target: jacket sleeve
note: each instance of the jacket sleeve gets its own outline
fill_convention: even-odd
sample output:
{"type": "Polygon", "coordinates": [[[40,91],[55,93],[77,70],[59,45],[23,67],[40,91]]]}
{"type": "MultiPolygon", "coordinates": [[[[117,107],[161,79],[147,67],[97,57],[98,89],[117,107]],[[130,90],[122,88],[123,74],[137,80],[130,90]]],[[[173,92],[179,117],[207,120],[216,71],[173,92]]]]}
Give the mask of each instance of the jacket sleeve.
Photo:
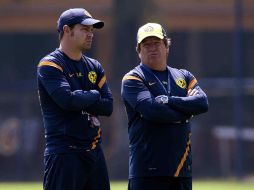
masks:
{"type": "Polygon", "coordinates": [[[199,86],[196,86],[195,89],[197,89],[199,93],[198,94],[193,96],[183,97],[170,96],[169,99],[168,104],[169,106],[174,108],[185,113],[193,115],[197,115],[208,111],[208,99],[206,95],[203,91],[199,86]]]}
{"type": "Polygon", "coordinates": [[[175,108],[175,109],[183,112],[188,114],[195,115],[203,113],[208,111],[208,99],[205,93],[200,87],[196,79],[189,71],[185,70],[181,70],[184,74],[188,83],[186,87],[187,92],[190,90],[196,89],[198,92],[198,94],[193,96],[181,97],[173,96],[169,96],[169,100],[168,105],[171,107],[175,108]]]}
{"type": "Polygon", "coordinates": [[[154,98],[148,89],[144,84],[141,79],[135,76],[126,76],[123,78],[122,85],[121,94],[124,101],[125,101],[138,113],[145,119],[149,121],[151,121],[159,123],[170,123],[185,120],[187,119],[191,116],[189,115],[171,108],[169,106],[157,103],[154,99],[154,98]]]}
{"type": "Polygon", "coordinates": [[[100,95],[98,91],[94,90],[88,91],[84,91],[80,90],[72,92],[71,88],[62,71],[60,66],[52,62],[52,63],[46,65],[40,64],[38,65],[37,70],[38,81],[40,81],[43,86],[51,97],[60,108],[67,110],[81,110],[85,109],[92,104],[96,102],[100,99],[100,95]]]}
{"type": "Polygon", "coordinates": [[[100,92],[101,98],[97,101],[88,107],[86,109],[87,112],[93,115],[96,115],[109,116],[112,114],[113,110],[113,99],[112,94],[110,90],[106,81],[106,76],[104,75],[101,79],[99,83],[98,84],[98,91],[100,92]]]}

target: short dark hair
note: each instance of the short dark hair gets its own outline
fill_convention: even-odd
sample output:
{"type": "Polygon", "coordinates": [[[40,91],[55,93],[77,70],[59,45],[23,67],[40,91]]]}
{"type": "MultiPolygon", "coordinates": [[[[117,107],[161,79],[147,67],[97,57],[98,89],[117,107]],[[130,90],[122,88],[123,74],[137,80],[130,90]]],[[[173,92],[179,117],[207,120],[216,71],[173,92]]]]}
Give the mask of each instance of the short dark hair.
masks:
{"type": "MultiPolygon", "coordinates": [[[[58,37],[60,42],[62,40],[64,33],[63,29],[61,32],[60,30],[58,37]]],[[[77,24],[71,24],[73,25],[68,25],[68,27],[72,30],[75,26],[77,24]]]]}

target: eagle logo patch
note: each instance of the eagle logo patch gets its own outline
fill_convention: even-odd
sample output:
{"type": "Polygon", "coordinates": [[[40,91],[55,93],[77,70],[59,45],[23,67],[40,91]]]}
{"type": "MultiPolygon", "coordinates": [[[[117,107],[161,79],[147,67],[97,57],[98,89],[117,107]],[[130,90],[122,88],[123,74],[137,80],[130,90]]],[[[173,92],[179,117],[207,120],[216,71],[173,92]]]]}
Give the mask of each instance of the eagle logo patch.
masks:
{"type": "Polygon", "coordinates": [[[186,81],[184,79],[180,78],[179,78],[175,80],[176,83],[180,88],[185,89],[186,87],[186,81]]]}
{"type": "Polygon", "coordinates": [[[151,26],[146,26],[148,27],[144,28],[144,32],[151,32],[155,29],[151,26]]]}
{"type": "Polygon", "coordinates": [[[95,84],[96,83],[97,75],[94,71],[90,71],[88,74],[88,77],[91,83],[95,84]]]}

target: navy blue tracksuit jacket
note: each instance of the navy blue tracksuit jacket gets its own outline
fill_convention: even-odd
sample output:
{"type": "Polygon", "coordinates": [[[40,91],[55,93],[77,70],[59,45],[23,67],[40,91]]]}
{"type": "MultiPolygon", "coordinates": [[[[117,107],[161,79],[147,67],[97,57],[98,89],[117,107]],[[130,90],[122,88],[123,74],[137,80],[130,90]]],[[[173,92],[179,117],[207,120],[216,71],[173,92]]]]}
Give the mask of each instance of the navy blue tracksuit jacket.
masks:
{"type": "Polygon", "coordinates": [[[102,130],[99,126],[95,126],[91,121],[91,116],[99,117],[100,115],[107,116],[111,115],[113,108],[113,102],[112,95],[108,87],[104,70],[99,62],[84,55],[82,57],[79,61],[72,60],[60,50],[56,48],[56,50],[43,58],[40,62],[37,69],[38,89],[44,124],[46,144],[45,155],[60,153],[76,152],[80,152],[93,149],[101,142],[101,134],[102,130]]]}
{"type": "Polygon", "coordinates": [[[128,119],[129,147],[129,178],[153,176],[161,176],[192,177],[191,166],[192,159],[191,156],[191,127],[189,121],[191,117],[204,112],[208,111],[208,101],[206,95],[199,86],[194,76],[186,70],[178,69],[167,67],[166,71],[160,72],[153,71],[141,63],[123,77],[122,84],[121,94],[126,108],[128,119]],[[169,100],[167,104],[160,104],[155,101],[155,96],[164,95],[169,96],[169,100]],[[199,94],[195,96],[187,96],[188,89],[198,89],[199,94]]]}

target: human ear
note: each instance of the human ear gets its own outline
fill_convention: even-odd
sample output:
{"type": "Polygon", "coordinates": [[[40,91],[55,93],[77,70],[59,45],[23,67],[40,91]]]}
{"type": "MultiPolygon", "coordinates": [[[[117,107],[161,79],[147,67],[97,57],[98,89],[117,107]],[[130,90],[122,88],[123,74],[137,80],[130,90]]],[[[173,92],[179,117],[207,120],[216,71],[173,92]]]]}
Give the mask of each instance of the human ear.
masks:
{"type": "Polygon", "coordinates": [[[68,25],[64,25],[63,28],[64,33],[70,33],[71,29],[68,25]]]}

